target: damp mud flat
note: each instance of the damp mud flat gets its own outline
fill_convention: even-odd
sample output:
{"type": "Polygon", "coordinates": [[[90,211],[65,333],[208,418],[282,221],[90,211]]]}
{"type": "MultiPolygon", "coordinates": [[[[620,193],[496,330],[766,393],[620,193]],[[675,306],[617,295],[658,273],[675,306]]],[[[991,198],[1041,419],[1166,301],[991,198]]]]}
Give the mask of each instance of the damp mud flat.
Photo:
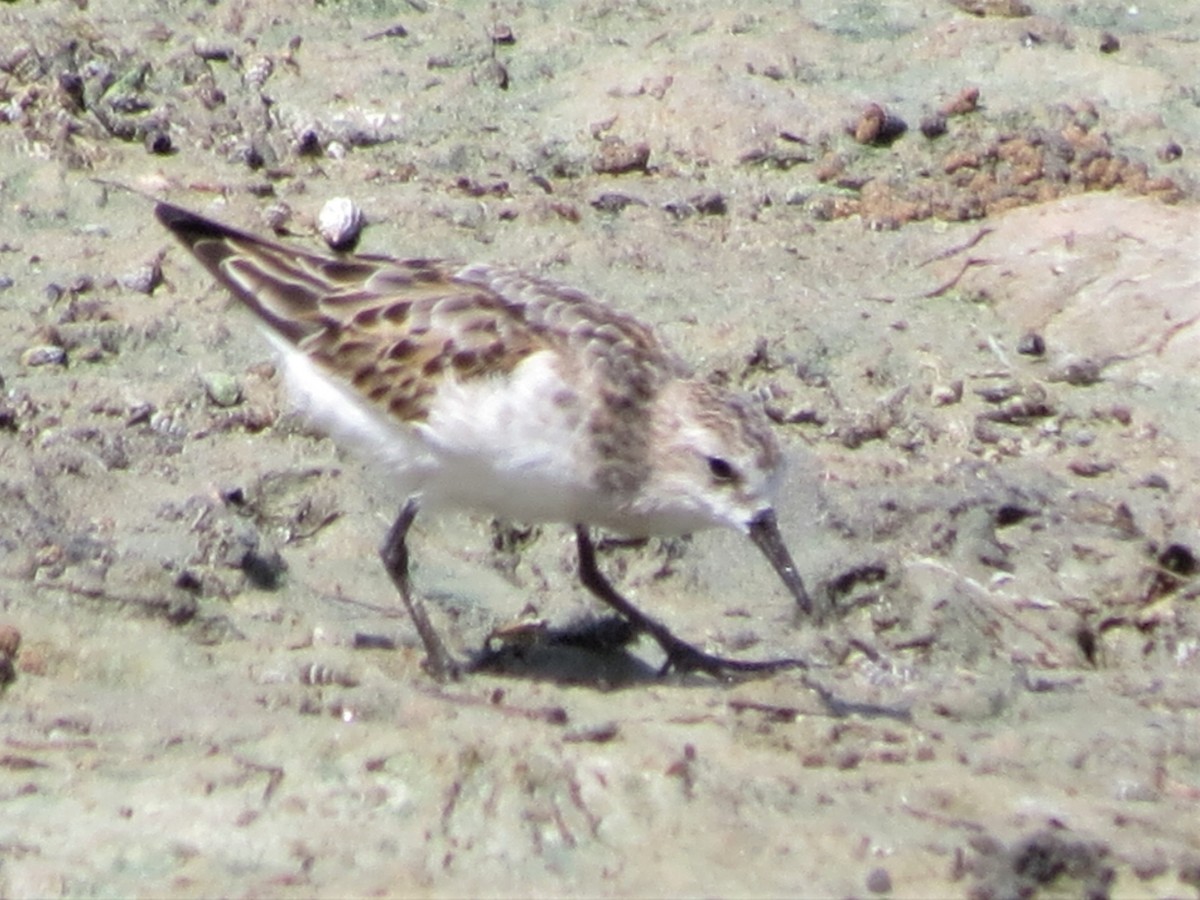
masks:
{"type": "Polygon", "coordinates": [[[0,704],[0,895],[238,895],[1189,896],[1200,891],[1200,608],[1198,604],[1200,283],[1195,60],[1200,14],[1186,7],[940,1],[753,8],[738,4],[393,4],[41,5],[18,1],[0,8],[0,704]],[[578,583],[571,531],[455,515],[421,522],[413,535],[414,580],[455,649],[495,648],[505,665],[448,685],[435,683],[375,552],[402,498],[291,412],[267,347],[245,316],[156,225],[148,200],[96,181],[124,184],[243,228],[312,248],[325,201],[349,196],[367,215],[360,252],[501,262],[584,289],[653,324],[697,370],[762,401],[791,462],[779,522],[822,617],[801,621],[770,567],[734,533],[600,546],[600,567],[639,605],[710,651],[752,659],[802,656],[810,668],[737,683],[656,674],[654,648],[547,650],[538,634],[599,613],[578,583]]]}

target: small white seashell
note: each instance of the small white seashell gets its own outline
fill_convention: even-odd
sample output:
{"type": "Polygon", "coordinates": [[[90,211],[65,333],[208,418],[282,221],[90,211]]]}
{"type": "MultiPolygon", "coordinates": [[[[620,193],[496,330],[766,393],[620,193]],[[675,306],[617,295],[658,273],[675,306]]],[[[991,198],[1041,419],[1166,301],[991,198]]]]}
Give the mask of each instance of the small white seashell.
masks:
{"type": "Polygon", "coordinates": [[[365,223],[365,218],[361,210],[351,199],[344,197],[335,197],[326,202],[319,215],[318,230],[328,245],[333,249],[339,251],[352,249],[357,242],[365,223]]]}

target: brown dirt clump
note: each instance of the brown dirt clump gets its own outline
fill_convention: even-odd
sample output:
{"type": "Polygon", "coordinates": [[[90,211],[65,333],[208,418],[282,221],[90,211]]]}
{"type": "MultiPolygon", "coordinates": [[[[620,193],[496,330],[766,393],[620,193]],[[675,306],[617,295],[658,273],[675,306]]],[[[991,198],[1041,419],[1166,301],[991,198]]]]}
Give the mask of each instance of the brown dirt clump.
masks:
{"type": "Polygon", "coordinates": [[[868,153],[830,148],[816,166],[817,180],[842,189],[837,193],[816,193],[809,206],[819,220],[859,217],[871,228],[889,229],[930,218],[952,221],[982,219],[1011,209],[1084,192],[1118,190],[1177,203],[1185,192],[1171,177],[1152,175],[1147,164],[1119,153],[1101,127],[1099,115],[1093,107],[1035,109],[1000,122],[989,120],[985,113],[975,111],[978,93],[967,89],[943,108],[941,115],[954,115],[952,128],[922,126],[929,139],[911,138],[903,148],[897,143],[903,131],[879,105],[870,105],[851,129],[857,143],[897,147],[868,153]]]}

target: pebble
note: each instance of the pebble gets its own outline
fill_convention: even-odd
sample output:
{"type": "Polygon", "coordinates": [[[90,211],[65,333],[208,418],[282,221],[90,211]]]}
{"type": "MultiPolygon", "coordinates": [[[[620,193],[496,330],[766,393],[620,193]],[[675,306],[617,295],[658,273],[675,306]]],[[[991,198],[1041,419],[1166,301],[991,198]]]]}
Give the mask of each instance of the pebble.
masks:
{"type": "Polygon", "coordinates": [[[963,395],[963,380],[955,380],[947,384],[936,384],[931,391],[931,400],[935,406],[947,406],[959,403],[963,395]]]}
{"type": "Polygon", "coordinates": [[[1028,332],[1019,339],[1016,350],[1020,354],[1039,357],[1045,354],[1046,348],[1044,340],[1040,335],[1035,332],[1028,332]]]}
{"type": "Polygon", "coordinates": [[[920,131],[926,138],[933,139],[946,134],[948,127],[947,118],[945,114],[938,112],[925,116],[920,123],[920,131]]]}
{"type": "Polygon", "coordinates": [[[253,548],[245,552],[241,559],[238,567],[244,572],[248,579],[255,587],[265,590],[274,590],[279,587],[283,575],[288,567],[278,552],[261,553],[253,548]]]}
{"type": "Polygon", "coordinates": [[[979,17],[999,17],[1020,18],[1032,15],[1032,7],[1024,0],[950,0],[952,5],[966,12],[979,17]]]}
{"type": "Polygon", "coordinates": [[[21,642],[21,633],[15,626],[4,624],[0,626],[0,688],[4,687],[16,679],[16,671],[14,663],[21,642]]]}
{"type": "Polygon", "coordinates": [[[513,45],[516,41],[515,35],[510,25],[503,23],[498,23],[490,29],[490,36],[492,43],[499,45],[513,45]]]}
{"type": "Polygon", "coordinates": [[[21,355],[20,360],[23,365],[33,367],[52,365],[67,365],[67,352],[61,347],[53,345],[40,345],[26,349],[21,355]]]}
{"type": "Polygon", "coordinates": [[[590,205],[601,212],[612,213],[619,213],[628,206],[633,204],[645,206],[645,202],[626,194],[611,192],[605,192],[590,201],[590,205]]]}
{"type": "Polygon", "coordinates": [[[724,195],[714,190],[691,198],[690,202],[699,214],[706,215],[725,215],[728,211],[728,204],[724,195]]]}
{"type": "Polygon", "coordinates": [[[502,90],[508,90],[510,83],[510,76],[507,67],[498,59],[492,58],[487,61],[483,70],[484,76],[502,90]]]}
{"type": "Polygon", "coordinates": [[[269,229],[277,234],[285,234],[292,215],[292,210],[286,202],[278,201],[265,209],[262,215],[262,221],[269,229]]]}
{"type": "Polygon", "coordinates": [[[297,131],[293,145],[293,150],[297,156],[318,156],[321,152],[321,142],[319,130],[315,125],[306,125],[297,131]]]}
{"type": "Polygon", "coordinates": [[[980,91],[977,87],[968,87],[960,91],[953,99],[943,106],[939,112],[948,117],[968,114],[975,111],[978,107],[980,91]]]}
{"type": "Polygon", "coordinates": [[[175,150],[169,132],[160,128],[155,128],[147,132],[143,141],[146,151],[155,155],[169,155],[175,150]]]}
{"type": "Polygon", "coordinates": [[[873,893],[889,893],[892,889],[892,882],[889,872],[884,868],[880,867],[876,867],[869,872],[866,879],[866,884],[867,890],[873,893]]]}
{"type": "Polygon", "coordinates": [[[7,624],[2,624],[0,627],[0,656],[12,658],[16,656],[19,649],[22,637],[21,632],[14,626],[7,624]]]}
{"type": "Polygon", "coordinates": [[[1098,361],[1087,358],[1071,358],[1060,363],[1050,375],[1050,380],[1057,381],[1063,381],[1074,386],[1088,386],[1098,383],[1102,378],[1102,367],[1098,361]]]}
{"type": "Polygon", "coordinates": [[[646,171],[651,153],[649,145],[644,142],[628,143],[617,137],[610,136],[604,139],[592,163],[593,169],[597,174],[622,174],[638,171],[646,171]]]}
{"type": "Polygon", "coordinates": [[[162,273],[159,259],[155,259],[119,277],[118,280],[122,287],[128,290],[143,294],[150,295],[162,282],[162,273]]]}
{"type": "Polygon", "coordinates": [[[1173,162],[1179,159],[1183,154],[1183,149],[1176,141],[1172,140],[1166,144],[1159,148],[1156,155],[1161,162],[1173,162]]]}
{"type": "Polygon", "coordinates": [[[205,38],[197,38],[193,43],[192,49],[196,56],[207,61],[219,61],[226,62],[234,58],[236,54],[231,45],[215,42],[205,38]]]}
{"type": "Polygon", "coordinates": [[[855,140],[860,144],[877,146],[890,144],[904,134],[908,126],[902,118],[891,113],[878,103],[871,103],[864,108],[852,130],[855,140]]]}
{"type": "Polygon", "coordinates": [[[227,408],[237,405],[242,398],[242,389],[237,379],[233,376],[219,372],[211,372],[202,374],[201,379],[206,392],[213,403],[220,407],[227,408]]]}

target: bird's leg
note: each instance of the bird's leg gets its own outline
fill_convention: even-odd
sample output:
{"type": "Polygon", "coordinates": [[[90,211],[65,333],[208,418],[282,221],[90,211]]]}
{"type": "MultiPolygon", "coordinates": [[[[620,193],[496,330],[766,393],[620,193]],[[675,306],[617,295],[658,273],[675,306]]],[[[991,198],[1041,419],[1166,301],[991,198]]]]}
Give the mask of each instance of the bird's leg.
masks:
{"type": "Polygon", "coordinates": [[[385,568],[401,596],[411,619],[424,645],[427,655],[424,665],[428,672],[439,681],[455,678],[460,674],[460,666],[448,652],[432,624],[422,601],[412,593],[409,581],[406,535],[420,509],[416,498],[410,498],[403,505],[397,518],[391,527],[380,550],[380,557],[385,568]]]}
{"type": "Polygon", "coordinates": [[[579,557],[579,572],[582,583],[590,592],[625,618],[636,628],[649,634],[660,646],[667,658],[662,668],[662,675],[673,668],[680,672],[701,671],[717,677],[732,672],[768,674],[782,669],[807,667],[803,660],[789,659],[762,661],[749,661],[729,659],[708,654],[675,636],[665,625],[640,611],[622,596],[608,581],[597,567],[594,547],[586,526],[576,524],[575,528],[579,557]]]}

